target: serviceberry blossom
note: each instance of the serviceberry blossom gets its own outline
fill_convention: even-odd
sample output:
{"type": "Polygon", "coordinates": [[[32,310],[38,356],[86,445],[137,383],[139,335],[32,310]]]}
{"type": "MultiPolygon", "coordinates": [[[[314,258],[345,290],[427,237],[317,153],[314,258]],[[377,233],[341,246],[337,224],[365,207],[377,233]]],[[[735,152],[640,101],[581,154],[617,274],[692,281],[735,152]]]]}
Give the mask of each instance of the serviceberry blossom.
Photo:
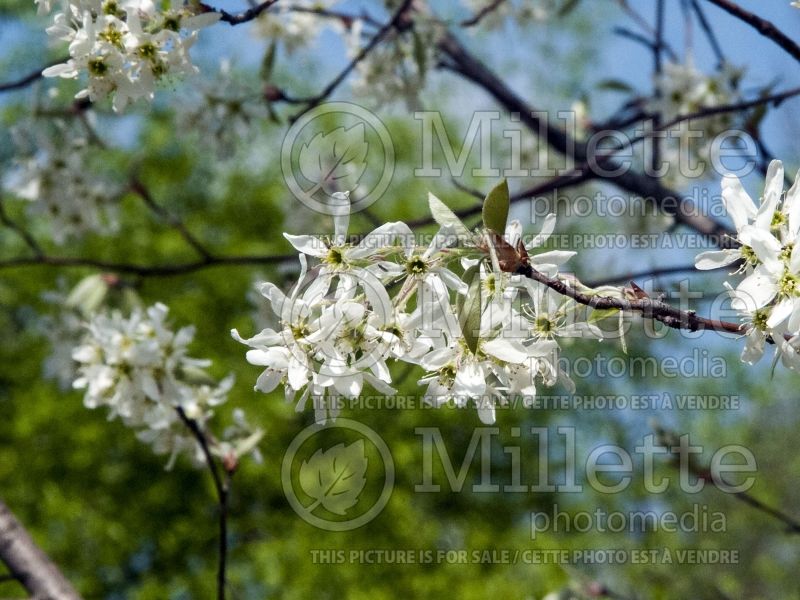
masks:
{"type": "MultiPolygon", "coordinates": [[[[82,343],[73,351],[73,358],[79,365],[73,388],[84,390],[84,405],[90,409],[107,407],[110,419],[119,418],[127,426],[137,431],[137,437],[151,445],[157,454],[170,454],[169,468],[179,453],[187,452],[198,466],[204,462],[202,449],[183,421],[181,414],[194,421],[205,434],[212,451],[221,455],[220,443],[208,432],[207,425],[214,408],[226,402],[234,379],[231,375],[216,383],[202,370],[210,365],[210,361],[192,358],[188,354],[188,347],[194,336],[194,328],[186,327],[173,331],[167,322],[168,308],[162,304],[156,304],[145,310],[135,309],[127,319],[119,311],[98,313],[87,323],[88,332],[82,343]]],[[[245,437],[259,433],[252,429],[245,437]]],[[[253,449],[251,442],[246,447],[253,449]]]]}
{"type": "MultiPolygon", "coordinates": [[[[738,85],[744,74],[743,70],[725,63],[719,71],[709,75],[697,69],[690,55],[683,63],[667,62],[654,82],[658,93],[648,100],[645,107],[649,112],[660,116],[662,122],[669,122],[676,118],[699,112],[704,109],[728,105],[742,100],[738,85]]],[[[675,186],[685,184],[693,177],[707,174],[714,147],[713,141],[719,134],[734,127],[737,119],[742,119],[742,113],[729,112],[681,122],[671,129],[668,137],[662,144],[662,157],[670,166],[665,176],[665,182],[675,186]],[[681,169],[686,160],[685,154],[687,149],[701,171],[694,173],[683,173],[681,169]]]]}
{"type": "Polygon", "coordinates": [[[355,245],[345,238],[349,207],[346,194],[338,195],[342,211],[334,211],[334,236],[284,235],[300,253],[300,277],[287,296],[268,281],[259,288],[270,304],[278,324],[246,340],[234,329],[232,337],[249,347],[247,362],[264,368],[254,388],[266,394],[283,385],[286,399],[302,410],[311,398],[318,423],[337,416],[342,399],[360,395],[367,384],[381,394],[393,394],[390,361],[418,365],[427,373],[417,382],[425,387],[424,399],[433,406],[452,404],[461,407],[474,403],[483,422],[493,423],[497,406],[507,404],[509,397],[522,396],[526,405],[532,406],[538,383],[549,387],[559,382],[574,390],[574,385],[559,367],[557,337],[603,337],[597,327],[583,322],[585,309],[542,285],[516,273],[523,262],[550,277],[557,277],[559,267],[575,253],[556,250],[539,252],[555,228],[555,215],[547,215],[541,230],[527,245],[522,242],[522,225],[512,220],[501,236],[485,228],[471,233],[437,197],[429,195],[429,205],[440,228],[427,245],[418,244],[408,226],[399,222],[383,224],[355,245]],[[309,269],[308,258],[320,261],[309,269]]]}
{"type": "Polygon", "coordinates": [[[120,194],[121,186],[111,177],[87,166],[95,163],[95,150],[85,137],[76,136],[74,130],[61,123],[55,123],[53,131],[46,132],[35,128],[18,128],[14,130],[14,138],[20,153],[13,168],[5,179],[4,186],[12,195],[30,202],[29,211],[32,217],[44,219],[48,226],[48,233],[56,244],[60,245],[73,238],[80,237],[90,232],[105,235],[115,233],[118,228],[118,214],[116,199],[120,194]]]}
{"type": "Polygon", "coordinates": [[[290,3],[279,2],[268,11],[263,12],[256,21],[253,30],[256,35],[273,41],[282,43],[286,50],[290,53],[314,43],[322,29],[327,26],[340,34],[344,29],[341,20],[337,18],[325,19],[325,12],[335,8],[338,0],[296,0],[290,3]]]}
{"type": "MultiPolygon", "coordinates": [[[[189,50],[197,39],[197,31],[218,21],[221,14],[213,12],[195,12],[189,4],[177,9],[160,10],[152,0],[64,0],[47,31],[51,38],[69,44],[70,60],[43,70],[43,76],[73,79],[86,75],[88,79],[87,87],[79,92],[75,98],[89,98],[92,102],[112,95],[114,111],[122,111],[129,102],[144,98],[152,101],[156,83],[167,77],[180,77],[197,72],[189,56],[189,50]]],[[[40,14],[50,12],[51,2],[41,1],[39,5],[40,14]]]]}
{"type": "MultiPolygon", "coordinates": [[[[754,364],[763,354],[765,340],[769,335],[776,343],[779,351],[786,350],[791,358],[797,355],[795,346],[789,344],[785,337],[795,338],[800,332],[800,246],[797,242],[800,234],[800,190],[797,177],[793,186],[784,195],[784,169],[781,161],[773,161],[768,168],[764,192],[758,208],[746,193],[737,178],[729,174],[723,181],[723,198],[737,231],[737,241],[742,245],[734,250],[703,252],[696,257],[696,268],[707,269],[727,266],[738,260],[743,261],[737,272],[746,275],[735,288],[726,281],[726,286],[732,298],[732,308],[739,313],[746,328],[747,343],[742,356],[743,361],[754,364]]],[[[796,359],[788,358],[791,367],[796,368],[796,359]]]]}

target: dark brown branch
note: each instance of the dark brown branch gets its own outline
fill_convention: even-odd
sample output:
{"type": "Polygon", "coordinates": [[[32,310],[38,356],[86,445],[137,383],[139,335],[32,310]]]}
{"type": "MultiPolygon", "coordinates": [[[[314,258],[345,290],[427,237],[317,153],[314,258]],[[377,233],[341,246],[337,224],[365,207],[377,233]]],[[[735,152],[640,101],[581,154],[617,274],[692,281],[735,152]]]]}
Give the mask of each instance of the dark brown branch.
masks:
{"type": "Polygon", "coordinates": [[[370,40],[356,55],[340,73],[317,95],[309,98],[292,100],[293,102],[306,104],[302,111],[292,116],[290,120],[294,122],[301,116],[321,103],[340,85],[355,68],[383,39],[391,30],[400,25],[402,19],[407,18],[407,13],[413,0],[404,0],[394,13],[389,21],[382,26],[370,40]]]}
{"type": "Polygon", "coordinates": [[[491,0],[471,17],[465,20],[461,21],[459,25],[466,28],[476,26],[487,16],[498,9],[506,0],[491,0]]]}
{"type": "Polygon", "coordinates": [[[42,72],[48,67],[63,63],[70,59],[67,57],[63,57],[63,58],[50,62],[43,67],[35,70],[17,80],[1,84],[0,85],[0,93],[19,90],[24,88],[32,84],[42,78],[42,72]]]}
{"type": "Polygon", "coordinates": [[[181,406],[175,409],[182,421],[192,433],[201,449],[207,466],[213,481],[218,501],[219,515],[218,525],[219,529],[218,553],[217,590],[217,600],[225,600],[226,593],[227,533],[228,499],[231,473],[226,470],[224,476],[220,474],[217,464],[210,450],[209,441],[205,433],[194,419],[189,418],[181,406]]]}
{"type": "MultiPolygon", "coordinates": [[[[608,173],[620,170],[620,166],[610,155],[588,156],[588,149],[586,145],[577,141],[547,119],[519,97],[482,62],[470,54],[452,34],[447,34],[439,41],[439,48],[453,63],[447,67],[463,76],[488,92],[508,111],[519,116],[520,120],[537,135],[541,135],[553,149],[568,157],[583,160],[591,159],[608,173]]],[[[595,175],[637,196],[651,200],[666,213],[672,215],[676,221],[695,230],[708,240],[716,243],[733,234],[731,230],[712,219],[699,213],[691,203],[649,176],[626,169],[620,174],[602,176],[599,172],[595,175]]]]}
{"type": "Polygon", "coordinates": [[[80,596],[47,555],[38,547],[24,527],[4,503],[0,500],[0,558],[7,566],[12,576],[22,584],[32,597],[38,600],[80,600],[80,596]]]}
{"type": "Polygon", "coordinates": [[[798,61],[800,61],[800,46],[780,30],[771,22],[756,15],[744,9],[737,4],[728,0],[707,0],[711,3],[724,10],[735,17],[751,26],[763,36],[773,41],[798,61]]]}
{"type": "MultiPolygon", "coordinates": [[[[654,95],[655,99],[660,99],[662,94],[659,80],[662,72],[662,52],[664,36],[665,4],[663,0],[657,0],[656,7],[656,35],[653,50],[655,84],[654,95]]],[[[654,173],[658,171],[661,163],[661,140],[658,138],[654,138],[652,151],[651,162],[652,169],[654,173]]],[[[661,124],[662,118],[661,113],[654,115],[654,126],[657,127],[661,124]]]]}
{"type": "Polygon", "coordinates": [[[718,63],[717,67],[721,68],[726,62],[725,57],[718,39],[706,16],[704,11],[701,6],[699,0],[691,0],[691,6],[710,45],[718,63]]]}
{"type": "Polygon", "coordinates": [[[297,259],[297,253],[289,255],[253,255],[231,256],[215,256],[211,258],[180,264],[154,265],[141,265],[77,257],[62,257],[45,255],[34,257],[22,257],[0,260],[0,270],[14,268],[33,266],[48,267],[88,267],[111,272],[124,273],[146,277],[167,277],[184,275],[212,267],[229,266],[262,265],[278,264],[297,259]]]}
{"type": "Polygon", "coordinates": [[[248,22],[253,20],[277,2],[279,0],[267,0],[247,10],[237,14],[230,13],[222,9],[217,9],[204,4],[199,5],[207,10],[207,12],[213,12],[218,13],[222,16],[220,20],[233,26],[248,22]]]}
{"type": "MultiPolygon", "coordinates": [[[[630,30],[624,27],[618,26],[611,30],[617,35],[641,44],[653,51],[660,47],[656,43],[644,35],[630,30]]],[[[672,60],[678,60],[672,49],[667,46],[662,44],[660,48],[667,53],[672,60]]]]}
{"type": "Polygon", "coordinates": [[[698,317],[694,311],[682,311],[661,301],[650,298],[628,299],[582,293],[563,280],[549,277],[534,269],[529,265],[524,265],[518,269],[518,273],[543,284],[564,296],[571,298],[580,304],[599,310],[615,309],[620,311],[637,313],[645,318],[660,322],[673,329],[694,331],[708,330],[740,334],[744,333],[743,326],[736,323],[698,317]]]}
{"type": "MultiPolygon", "coordinates": [[[[787,534],[800,534],[800,521],[780,510],[766,504],[756,498],[746,491],[727,493],[735,499],[785,524],[787,534]]],[[[680,469],[680,463],[675,450],[679,445],[672,440],[677,440],[677,436],[674,432],[668,431],[657,425],[656,432],[659,438],[659,444],[671,452],[674,458],[673,463],[680,469]]],[[[726,492],[715,481],[709,468],[700,466],[689,461],[687,468],[691,474],[704,481],[710,481],[721,491],[726,492]]]]}

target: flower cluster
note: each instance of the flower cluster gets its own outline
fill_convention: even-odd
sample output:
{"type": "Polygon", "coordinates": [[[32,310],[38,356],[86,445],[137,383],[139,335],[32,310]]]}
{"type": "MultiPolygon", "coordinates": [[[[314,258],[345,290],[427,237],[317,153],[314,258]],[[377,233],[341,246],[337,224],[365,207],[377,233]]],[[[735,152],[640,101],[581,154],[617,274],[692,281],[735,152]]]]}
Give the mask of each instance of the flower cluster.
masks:
{"type": "Polygon", "coordinates": [[[291,3],[278,2],[270,11],[266,11],[260,15],[255,24],[254,33],[259,36],[275,41],[280,41],[288,52],[293,52],[307,45],[318,37],[319,33],[326,24],[339,32],[343,31],[341,19],[335,18],[326,19],[325,14],[336,4],[336,0],[299,0],[291,3]]]}
{"type": "Polygon", "coordinates": [[[564,3],[559,0],[511,0],[500,2],[494,2],[483,0],[463,0],[463,5],[474,14],[473,19],[478,19],[483,27],[489,29],[499,28],[507,20],[522,24],[534,23],[547,21],[563,9],[564,3]]]}
{"type": "Polygon", "coordinates": [[[180,453],[188,453],[198,465],[205,463],[202,448],[187,426],[187,420],[193,421],[204,435],[212,453],[228,458],[232,451],[235,458],[253,451],[261,435],[260,431],[251,429],[239,414],[236,427],[229,429],[234,438],[223,441],[216,440],[207,430],[207,423],[213,414],[213,408],[225,403],[234,380],[231,375],[218,382],[212,380],[203,370],[211,361],[192,358],[186,353],[195,333],[192,327],[185,327],[174,332],[167,323],[167,306],[156,304],[145,311],[135,309],[127,319],[119,312],[97,314],[90,320],[86,337],[73,353],[73,359],[79,364],[78,375],[73,384],[74,388],[85,390],[84,403],[87,408],[108,407],[110,419],[120,418],[126,426],[136,429],[138,438],[152,446],[156,454],[170,454],[169,467],[180,453]]]}
{"type": "MultiPolygon", "coordinates": [[[[378,104],[388,104],[402,99],[412,109],[418,106],[417,96],[424,87],[428,69],[434,64],[434,50],[440,33],[437,27],[428,20],[416,19],[413,27],[403,31],[392,30],[379,46],[375,47],[364,59],[358,62],[351,85],[354,93],[362,97],[368,97],[378,104]]],[[[346,38],[349,58],[354,58],[363,48],[362,29],[363,21],[357,19],[346,38]]]]}
{"type": "MultiPolygon", "coordinates": [[[[696,113],[703,109],[729,105],[740,100],[739,84],[744,72],[725,63],[715,75],[709,75],[697,69],[690,57],[683,63],[668,62],[655,82],[657,93],[646,105],[648,111],[661,117],[662,122],[668,122],[678,117],[696,113]]],[[[679,172],[679,154],[682,148],[687,148],[702,166],[708,166],[713,150],[713,141],[716,136],[734,126],[734,119],[742,116],[735,113],[723,113],[680,123],[673,128],[664,146],[664,156],[672,166],[667,174],[667,181],[675,186],[685,181],[685,175],[679,172]],[[700,137],[694,132],[701,132],[700,137]]]]}
{"type": "Polygon", "coordinates": [[[48,233],[56,244],[62,244],[71,238],[78,237],[90,232],[108,235],[118,230],[117,207],[114,199],[120,192],[120,186],[111,179],[87,167],[94,159],[93,148],[86,138],[63,124],[55,123],[54,131],[46,133],[33,127],[28,129],[18,128],[14,132],[20,154],[15,167],[6,179],[4,187],[16,197],[30,201],[30,211],[32,215],[46,218],[49,228],[48,233]],[[33,139],[22,139],[31,137],[30,131],[34,131],[33,139]]]}
{"type": "MultiPolygon", "coordinates": [[[[189,56],[189,50],[197,38],[197,30],[212,24],[221,17],[218,13],[210,12],[196,13],[187,6],[177,9],[160,10],[152,0],[64,0],[47,31],[51,38],[68,43],[70,56],[69,61],[45,69],[43,76],[74,79],[83,74],[88,74],[88,85],[75,97],[96,100],[112,95],[114,111],[122,111],[129,102],[142,98],[152,99],[156,82],[168,76],[181,76],[197,72],[189,56]]],[[[38,0],[40,13],[49,13],[52,5],[49,0],[38,0]]]]}
{"type": "Polygon", "coordinates": [[[737,231],[737,247],[701,253],[696,258],[696,268],[701,269],[713,269],[735,264],[744,277],[735,288],[725,282],[732,297],[732,308],[740,313],[747,328],[747,342],[741,360],[751,364],[761,359],[768,336],[774,341],[786,367],[800,369],[800,246],[797,242],[800,235],[800,190],[798,186],[799,177],[788,192],[784,194],[784,168],[780,161],[773,161],[768,168],[763,196],[757,206],[746,192],[737,177],[728,174],[722,181],[722,199],[737,231]]]}
{"type": "Polygon", "coordinates": [[[346,236],[349,214],[348,194],[336,193],[340,209],[334,217],[334,236],[284,235],[300,253],[301,277],[287,296],[271,283],[263,283],[259,291],[267,298],[277,319],[277,327],[266,329],[246,340],[234,329],[233,338],[249,346],[247,361],[264,368],[254,389],[267,393],[282,385],[288,402],[297,400],[297,410],[302,410],[311,398],[318,422],[337,415],[341,397],[356,398],[366,384],[383,394],[394,394],[388,360],[420,365],[427,373],[418,382],[426,388],[423,398],[433,406],[452,404],[462,407],[473,401],[483,422],[494,423],[496,404],[505,404],[509,397],[522,396],[529,405],[539,382],[552,387],[559,379],[569,387],[573,385],[558,367],[558,337],[603,337],[597,328],[578,316],[580,307],[544,285],[515,274],[515,259],[523,260],[551,278],[557,276],[559,267],[575,253],[562,251],[531,253],[541,248],[555,227],[555,215],[547,217],[541,233],[526,245],[522,241],[522,226],[512,220],[502,235],[485,230],[471,232],[433,195],[428,202],[441,228],[426,245],[420,245],[408,226],[400,221],[384,224],[354,244],[346,236]],[[309,258],[319,262],[309,269],[309,258]]]}

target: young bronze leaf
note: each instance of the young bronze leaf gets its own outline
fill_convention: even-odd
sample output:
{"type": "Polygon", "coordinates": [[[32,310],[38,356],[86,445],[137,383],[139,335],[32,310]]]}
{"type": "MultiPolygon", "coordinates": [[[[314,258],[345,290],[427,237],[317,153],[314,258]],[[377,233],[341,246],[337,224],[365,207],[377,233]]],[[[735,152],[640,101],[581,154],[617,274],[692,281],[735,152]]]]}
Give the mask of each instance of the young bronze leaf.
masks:
{"type": "Polygon", "coordinates": [[[474,265],[468,269],[464,274],[464,281],[468,283],[468,291],[466,296],[459,296],[458,301],[458,320],[466,343],[471,352],[475,353],[477,349],[479,340],[482,302],[481,296],[482,292],[480,273],[480,265],[474,265]]]}

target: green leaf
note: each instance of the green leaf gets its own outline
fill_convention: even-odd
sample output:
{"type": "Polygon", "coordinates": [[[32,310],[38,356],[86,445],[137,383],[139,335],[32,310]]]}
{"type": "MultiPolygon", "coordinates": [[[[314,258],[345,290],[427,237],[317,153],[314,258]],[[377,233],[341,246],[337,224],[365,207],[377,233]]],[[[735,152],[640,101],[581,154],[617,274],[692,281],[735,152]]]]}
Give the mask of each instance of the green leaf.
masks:
{"type": "Polygon", "coordinates": [[[576,9],[580,2],[580,0],[566,0],[558,12],[558,17],[565,17],[576,9]]]}
{"type": "Polygon", "coordinates": [[[273,41],[269,46],[262,60],[260,74],[262,81],[267,82],[271,81],[275,63],[276,53],[276,43],[273,41]]]}
{"type": "Polygon", "coordinates": [[[632,93],[635,89],[628,83],[618,79],[605,79],[598,82],[595,86],[597,89],[624,93],[632,93]]]}
{"type": "Polygon", "coordinates": [[[480,327],[482,308],[482,288],[480,274],[480,263],[469,268],[464,274],[463,280],[468,283],[468,291],[466,296],[459,296],[457,303],[459,324],[468,347],[473,354],[477,351],[480,335],[480,327]]]}
{"type": "Polygon", "coordinates": [[[501,236],[504,234],[508,218],[510,202],[510,195],[507,180],[503,178],[503,181],[490,191],[484,202],[482,214],[484,226],[501,236]]]}
{"type": "Polygon", "coordinates": [[[439,199],[429,191],[428,201],[431,214],[436,223],[443,227],[447,227],[452,228],[457,235],[461,236],[472,237],[471,233],[455,213],[451,210],[439,199]]]}
{"type": "Polygon", "coordinates": [[[616,315],[620,309],[614,308],[608,309],[596,309],[592,310],[591,314],[588,320],[589,323],[595,323],[604,319],[616,315]]]}
{"type": "Polygon", "coordinates": [[[343,515],[358,502],[358,498],[364,488],[366,481],[365,475],[368,464],[364,446],[364,440],[361,439],[346,447],[342,442],[324,451],[319,448],[308,461],[303,461],[300,467],[299,480],[301,487],[308,495],[316,500],[316,505],[320,504],[327,510],[338,515],[343,515]]]}

